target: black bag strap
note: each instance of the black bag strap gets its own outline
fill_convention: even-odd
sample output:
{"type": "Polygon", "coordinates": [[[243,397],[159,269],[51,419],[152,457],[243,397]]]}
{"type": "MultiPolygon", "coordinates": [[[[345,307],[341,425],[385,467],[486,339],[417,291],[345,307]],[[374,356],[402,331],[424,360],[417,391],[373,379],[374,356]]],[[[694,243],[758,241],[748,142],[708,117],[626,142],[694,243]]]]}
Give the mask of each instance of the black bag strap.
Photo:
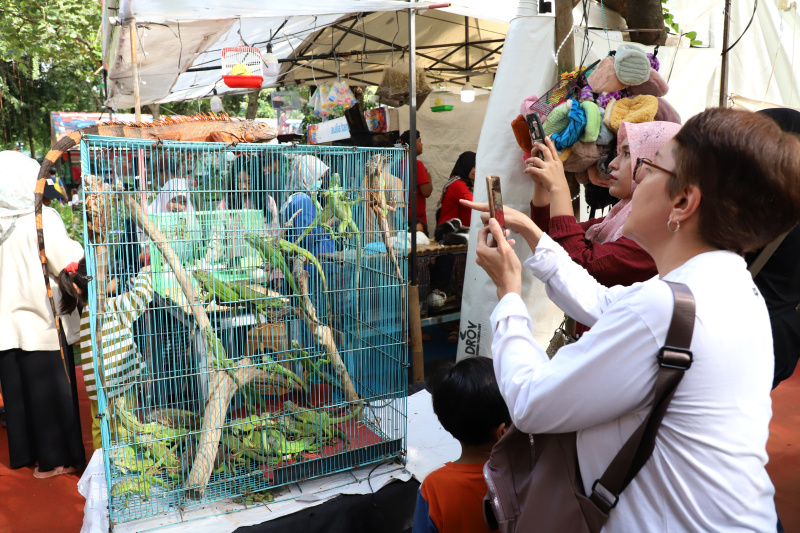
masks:
{"type": "Polygon", "coordinates": [[[674,309],[665,344],[657,353],[659,367],[655,387],[654,401],[651,410],[612,461],[602,476],[594,482],[589,499],[605,514],[615,507],[622,492],[651,456],[655,445],[656,435],[673,395],[685,372],[691,365],[693,360],[690,348],[695,318],[695,300],[689,287],[680,283],[666,282],[672,290],[674,298],[674,309]]]}

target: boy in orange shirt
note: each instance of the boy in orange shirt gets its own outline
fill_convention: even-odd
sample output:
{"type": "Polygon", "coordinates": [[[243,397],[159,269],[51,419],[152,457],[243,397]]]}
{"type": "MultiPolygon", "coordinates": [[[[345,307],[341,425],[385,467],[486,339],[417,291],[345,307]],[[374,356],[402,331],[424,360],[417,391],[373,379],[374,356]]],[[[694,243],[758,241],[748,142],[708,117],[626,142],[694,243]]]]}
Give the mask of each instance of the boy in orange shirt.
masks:
{"type": "Polygon", "coordinates": [[[485,533],[489,531],[483,516],[483,501],[487,488],[483,475],[483,466],[488,459],[493,446],[505,432],[511,421],[508,410],[497,385],[491,359],[483,357],[466,358],[454,365],[441,371],[429,381],[428,388],[432,395],[433,407],[442,426],[460,442],[462,449],[461,456],[456,461],[447,463],[427,476],[419,490],[414,518],[413,533],[485,533]]]}

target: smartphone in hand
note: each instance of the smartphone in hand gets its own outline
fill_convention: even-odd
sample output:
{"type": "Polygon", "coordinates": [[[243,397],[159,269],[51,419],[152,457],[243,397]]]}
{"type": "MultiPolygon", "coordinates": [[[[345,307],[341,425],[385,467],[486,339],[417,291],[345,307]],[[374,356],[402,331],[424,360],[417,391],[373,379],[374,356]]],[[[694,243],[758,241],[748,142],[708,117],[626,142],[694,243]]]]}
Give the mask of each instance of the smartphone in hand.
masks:
{"type": "Polygon", "coordinates": [[[505,225],[503,205],[501,191],[500,177],[490,175],[486,177],[488,203],[490,216],[496,219],[499,224],[505,229],[505,225]]]}
{"type": "MultiPolygon", "coordinates": [[[[525,117],[528,124],[533,146],[537,143],[545,144],[545,137],[540,117],[538,112],[532,112],[525,117]]],[[[538,156],[544,161],[544,154],[540,149],[538,156]]]]}

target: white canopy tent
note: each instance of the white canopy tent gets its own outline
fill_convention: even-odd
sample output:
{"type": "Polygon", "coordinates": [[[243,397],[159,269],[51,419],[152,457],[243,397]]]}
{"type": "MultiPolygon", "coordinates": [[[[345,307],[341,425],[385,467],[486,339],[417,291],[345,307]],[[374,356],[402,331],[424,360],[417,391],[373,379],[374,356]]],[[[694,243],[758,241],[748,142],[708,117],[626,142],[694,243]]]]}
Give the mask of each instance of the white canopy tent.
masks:
{"type": "Polygon", "coordinates": [[[264,51],[269,42],[282,67],[279,77],[264,78],[263,88],[285,83],[316,83],[341,77],[351,84],[378,84],[386,66],[400,60],[409,47],[407,11],[412,5],[418,9],[416,25],[417,59],[419,66],[433,68],[429,71],[436,80],[464,80],[469,74],[474,85],[491,85],[508,24],[514,10],[513,3],[503,2],[500,8],[475,0],[454,0],[451,7],[440,10],[423,10],[434,3],[387,0],[283,0],[260,4],[238,1],[206,0],[198,2],[163,2],[155,0],[112,0],[104,5],[104,56],[108,79],[108,106],[116,109],[134,106],[129,22],[136,21],[141,104],[198,99],[210,96],[215,88],[219,94],[232,91],[221,82],[221,48],[229,46],[253,45],[264,51]]]}

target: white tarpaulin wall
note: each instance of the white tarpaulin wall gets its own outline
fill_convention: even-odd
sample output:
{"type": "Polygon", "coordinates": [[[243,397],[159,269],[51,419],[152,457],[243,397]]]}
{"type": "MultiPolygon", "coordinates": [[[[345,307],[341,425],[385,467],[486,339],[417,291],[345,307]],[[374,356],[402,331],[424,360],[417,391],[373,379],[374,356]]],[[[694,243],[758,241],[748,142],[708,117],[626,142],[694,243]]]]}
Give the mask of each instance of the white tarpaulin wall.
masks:
{"type": "MultiPolygon", "coordinates": [[[[541,95],[551,87],[556,74],[556,67],[551,58],[555,30],[553,17],[536,16],[535,2],[522,0],[516,17],[510,24],[504,49],[479,140],[474,195],[475,201],[486,202],[487,196],[483,178],[488,174],[500,175],[504,204],[523,212],[530,212],[529,204],[533,193],[533,183],[524,173],[524,162],[509,123],[519,114],[519,106],[523,99],[532,93],[541,95]]],[[[491,357],[491,342],[492,336],[489,317],[498,301],[494,284],[482,269],[475,264],[475,250],[478,229],[482,226],[479,216],[472,215],[469,249],[464,284],[469,290],[463,291],[458,352],[458,359],[479,355],[491,357]]],[[[543,284],[523,269],[522,295],[534,320],[534,337],[545,344],[564,316],[546,296],[543,284]]],[[[524,242],[518,242],[514,249],[522,261],[530,252],[524,242]]]]}
{"type": "MultiPolygon", "coordinates": [[[[417,112],[417,128],[423,141],[423,153],[419,159],[423,162],[431,176],[433,191],[426,203],[428,226],[432,238],[436,223],[435,214],[438,200],[459,155],[465,151],[477,151],[480,136],[490,98],[489,94],[477,89],[475,101],[470,103],[460,103],[458,95],[454,95],[454,110],[447,112],[431,112],[429,105],[430,97],[417,112]]],[[[409,130],[409,117],[408,106],[399,109],[400,122],[399,131],[409,130]]]]}

